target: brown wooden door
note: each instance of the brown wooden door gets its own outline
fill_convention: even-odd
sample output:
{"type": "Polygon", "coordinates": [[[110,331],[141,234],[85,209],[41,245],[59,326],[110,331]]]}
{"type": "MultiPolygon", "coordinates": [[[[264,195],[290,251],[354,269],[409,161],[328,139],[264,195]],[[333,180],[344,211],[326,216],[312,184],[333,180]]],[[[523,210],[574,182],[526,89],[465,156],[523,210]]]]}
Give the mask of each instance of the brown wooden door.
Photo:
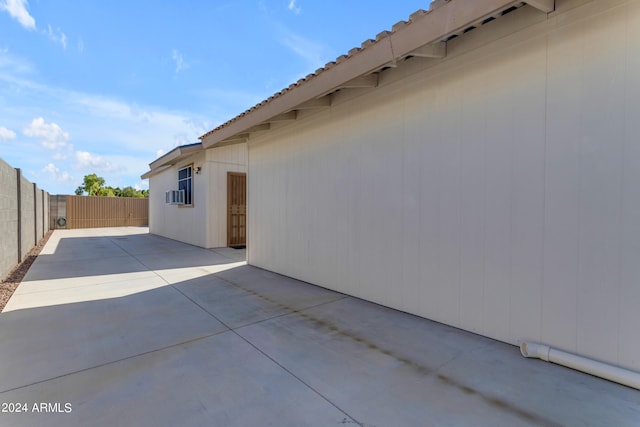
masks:
{"type": "Polygon", "coordinates": [[[246,246],[246,173],[228,172],[228,186],[227,190],[228,200],[228,209],[227,244],[231,247],[246,246]]]}

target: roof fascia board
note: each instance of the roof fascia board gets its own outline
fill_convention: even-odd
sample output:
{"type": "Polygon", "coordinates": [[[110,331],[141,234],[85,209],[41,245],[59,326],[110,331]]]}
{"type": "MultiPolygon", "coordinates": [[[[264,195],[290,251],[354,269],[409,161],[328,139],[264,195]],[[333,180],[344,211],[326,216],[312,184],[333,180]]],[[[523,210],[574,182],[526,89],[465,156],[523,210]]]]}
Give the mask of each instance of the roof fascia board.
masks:
{"type": "Polygon", "coordinates": [[[163,166],[169,166],[174,164],[179,160],[195,152],[203,150],[202,144],[196,144],[192,145],[184,146],[177,147],[153,162],[149,164],[151,170],[157,169],[163,166]]]}
{"type": "Polygon", "coordinates": [[[447,35],[461,30],[478,21],[518,2],[513,0],[452,0],[433,10],[420,16],[406,25],[400,26],[393,32],[384,32],[379,35],[379,39],[349,56],[339,58],[334,66],[299,82],[282,91],[267,102],[262,103],[237,117],[222,127],[200,137],[204,148],[209,148],[254,126],[261,124],[278,115],[296,109],[299,105],[312,100],[321,95],[329,93],[348,81],[353,80],[379,69],[386,64],[390,64],[429,43],[438,42],[447,35]]]}
{"type": "Polygon", "coordinates": [[[165,165],[154,169],[150,170],[145,173],[141,175],[141,179],[146,179],[159,173],[170,168],[173,165],[165,165]]]}
{"type": "Polygon", "coordinates": [[[180,156],[180,149],[176,148],[157,159],[149,164],[150,168],[152,170],[172,162],[180,156]]]}
{"type": "Polygon", "coordinates": [[[508,0],[454,0],[443,4],[429,13],[416,18],[414,22],[399,29],[389,35],[390,40],[397,58],[407,55],[425,45],[437,41],[450,34],[458,32],[486,17],[493,15],[511,5],[518,3],[518,1],[508,0]]]}

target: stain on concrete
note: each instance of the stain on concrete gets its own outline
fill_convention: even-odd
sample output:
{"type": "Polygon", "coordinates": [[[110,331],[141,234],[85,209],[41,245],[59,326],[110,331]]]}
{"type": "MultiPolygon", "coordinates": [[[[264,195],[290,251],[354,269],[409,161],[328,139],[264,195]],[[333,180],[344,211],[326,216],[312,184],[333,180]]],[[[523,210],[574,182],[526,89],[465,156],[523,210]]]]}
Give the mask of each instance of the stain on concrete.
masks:
{"type": "Polygon", "coordinates": [[[509,413],[529,422],[546,426],[560,426],[558,424],[521,408],[499,397],[489,395],[457,380],[443,374],[400,355],[393,350],[380,347],[376,344],[352,332],[343,329],[329,320],[321,318],[294,308],[251,289],[246,288],[238,283],[223,278],[224,281],[260,299],[281,309],[288,311],[293,315],[313,324],[315,328],[330,331],[351,340],[360,345],[366,345],[368,349],[378,352],[388,357],[392,357],[398,362],[412,369],[418,374],[428,376],[435,374],[435,378],[444,385],[455,388],[468,395],[476,396],[492,407],[509,413]]]}

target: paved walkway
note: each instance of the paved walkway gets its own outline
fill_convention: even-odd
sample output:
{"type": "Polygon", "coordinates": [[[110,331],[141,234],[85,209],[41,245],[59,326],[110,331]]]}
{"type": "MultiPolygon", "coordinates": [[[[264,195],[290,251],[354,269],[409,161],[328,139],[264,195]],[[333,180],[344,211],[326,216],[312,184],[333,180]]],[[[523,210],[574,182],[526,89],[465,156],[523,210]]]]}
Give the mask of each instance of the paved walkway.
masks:
{"type": "Polygon", "coordinates": [[[144,227],[55,231],[0,318],[0,426],[335,426],[342,425],[389,426],[462,426],[577,425],[640,426],[640,392],[552,364],[522,358],[514,347],[245,265],[244,252],[226,248],[205,250],[148,234],[144,227]]]}

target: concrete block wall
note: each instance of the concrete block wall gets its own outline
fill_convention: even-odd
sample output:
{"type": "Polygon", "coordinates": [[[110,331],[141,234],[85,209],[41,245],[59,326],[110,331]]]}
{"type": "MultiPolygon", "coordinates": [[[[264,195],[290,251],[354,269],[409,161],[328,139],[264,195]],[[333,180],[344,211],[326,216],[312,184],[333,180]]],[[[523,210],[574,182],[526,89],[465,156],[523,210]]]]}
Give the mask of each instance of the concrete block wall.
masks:
{"type": "Polygon", "coordinates": [[[0,278],[4,278],[9,272],[14,267],[25,258],[26,254],[30,251],[45,234],[49,227],[49,194],[22,176],[21,169],[16,169],[0,158],[0,278]]]}
{"type": "Polygon", "coordinates": [[[20,236],[21,241],[20,250],[20,260],[24,259],[29,250],[36,244],[34,231],[35,227],[34,214],[35,207],[33,189],[33,184],[21,175],[20,178],[20,225],[21,229],[20,236]]]}
{"type": "Polygon", "coordinates": [[[3,278],[18,261],[18,222],[17,179],[17,175],[16,170],[1,159],[0,160],[0,236],[3,236],[0,240],[0,277],[3,278]]]}

